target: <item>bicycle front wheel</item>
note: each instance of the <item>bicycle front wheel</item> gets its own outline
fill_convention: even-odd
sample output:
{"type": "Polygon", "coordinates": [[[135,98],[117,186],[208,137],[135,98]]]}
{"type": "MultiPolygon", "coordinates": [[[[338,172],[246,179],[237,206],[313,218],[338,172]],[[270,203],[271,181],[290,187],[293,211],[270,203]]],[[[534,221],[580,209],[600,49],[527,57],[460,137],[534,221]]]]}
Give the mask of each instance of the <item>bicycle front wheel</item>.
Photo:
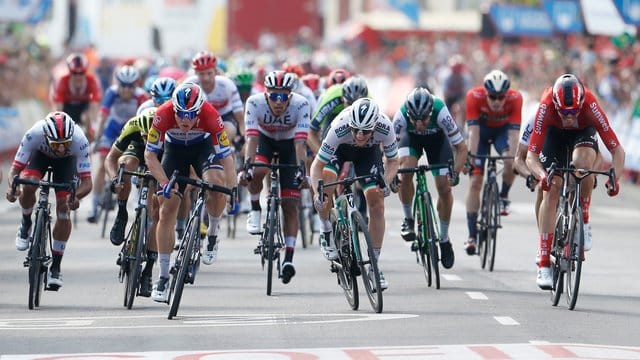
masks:
{"type": "Polygon", "coordinates": [[[378,266],[367,224],[359,211],[353,211],[351,221],[353,225],[352,232],[354,252],[354,256],[360,269],[361,276],[371,305],[373,309],[376,313],[381,313],[383,308],[383,299],[378,266]]]}
{"type": "Polygon", "coordinates": [[[275,237],[278,230],[277,225],[277,216],[278,208],[277,204],[274,199],[270,199],[270,202],[266,221],[268,232],[266,228],[265,231],[267,234],[266,238],[267,256],[267,288],[266,293],[269,297],[272,292],[273,274],[274,266],[274,261],[276,261],[275,237]]]}
{"type": "Polygon", "coordinates": [[[578,296],[581,276],[581,272],[584,250],[584,229],[583,224],[582,211],[580,207],[577,207],[573,212],[567,241],[568,261],[568,268],[566,272],[566,288],[567,302],[570,310],[574,309],[576,305],[578,296]]]}
{"type": "Polygon", "coordinates": [[[493,271],[495,262],[495,258],[497,235],[497,231],[500,224],[499,193],[497,183],[493,183],[491,187],[490,196],[489,195],[490,202],[488,205],[488,214],[486,236],[486,245],[487,247],[486,252],[487,260],[489,267],[489,271],[493,271]]]}
{"type": "Polygon", "coordinates": [[[128,270],[126,273],[126,279],[125,283],[126,289],[126,305],[127,309],[131,309],[135,298],[137,294],[142,266],[142,252],[145,248],[146,226],[146,209],[142,209],[137,215],[133,225],[133,229],[131,232],[131,236],[127,244],[127,253],[132,256],[128,262],[128,270]]]}
{"type": "Polygon", "coordinates": [[[477,224],[478,253],[480,257],[480,264],[482,269],[486,268],[488,253],[488,246],[487,242],[488,238],[488,226],[489,212],[491,208],[491,189],[489,185],[485,183],[483,189],[482,200],[480,210],[480,219],[477,224]]]}
{"type": "Polygon", "coordinates": [[[417,194],[414,200],[413,211],[413,217],[417,222],[417,232],[416,236],[417,252],[417,258],[419,263],[423,270],[424,275],[427,282],[427,286],[430,287],[432,283],[431,261],[429,256],[427,247],[428,231],[427,219],[424,207],[425,207],[424,196],[421,194],[417,194]]]}
{"type": "Polygon", "coordinates": [[[102,201],[102,206],[101,204],[102,211],[101,213],[103,218],[103,222],[101,232],[101,238],[105,238],[107,224],[108,222],[109,213],[115,206],[115,202],[111,192],[108,184],[106,184],[104,190],[102,201]]]}
{"type": "Polygon", "coordinates": [[[349,232],[345,222],[339,221],[335,209],[331,209],[330,218],[333,225],[333,234],[338,252],[339,258],[339,265],[332,261],[332,267],[336,268],[338,284],[340,285],[349,304],[352,310],[357,310],[359,307],[359,297],[356,276],[358,270],[356,262],[353,256],[352,248],[350,245],[349,232]]]}
{"type": "MultiPolygon", "coordinates": [[[[564,260],[564,250],[562,244],[565,244],[564,216],[560,213],[558,213],[555,224],[554,235],[551,251],[551,265],[553,285],[551,291],[551,298],[552,306],[557,306],[563,292],[565,271],[564,273],[563,264],[566,260],[564,260]]],[[[558,212],[562,211],[558,209],[558,212]]]]}
{"type": "Polygon", "coordinates": [[[175,265],[173,271],[173,276],[170,289],[170,309],[168,317],[170,320],[177,315],[184,287],[191,264],[192,254],[194,247],[194,245],[200,235],[199,232],[200,223],[198,218],[192,216],[190,220],[186,231],[181,242],[176,256],[175,265]]]}
{"type": "Polygon", "coordinates": [[[430,194],[428,192],[426,197],[427,201],[426,205],[427,225],[427,231],[428,235],[427,242],[428,255],[430,260],[430,264],[433,271],[433,278],[435,282],[436,289],[440,289],[439,256],[438,249],[439,235],[437,232],[436,218],[430,194]]]}
{"type": "Polygon", "coordinates": [[[40,301],[40,297],[44,283],[44,273],[46,273],[46,266],[44,272],[42,271],[43,261],[43,257],[46,256],[46,234],[45,219],[47,215],[43,210],[38,210],[36,217],[36,223],[31,246],[29,252],[29,265],[28,278],[29,282],[28,307],[31,311],[35,307],[39,307],[40,301]]]}

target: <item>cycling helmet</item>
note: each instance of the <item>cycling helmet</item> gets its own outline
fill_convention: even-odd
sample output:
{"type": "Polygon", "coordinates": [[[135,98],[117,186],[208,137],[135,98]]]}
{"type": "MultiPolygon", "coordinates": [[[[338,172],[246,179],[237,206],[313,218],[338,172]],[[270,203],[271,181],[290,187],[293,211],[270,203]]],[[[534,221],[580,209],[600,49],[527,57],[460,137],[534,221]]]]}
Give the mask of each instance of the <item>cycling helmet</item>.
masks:
{"type": "Polygon", "coordinates": [[[584,86],[576,76],[572,74],[562,74],[555,82],[552,92],[552,99],[555,106],[558,111],[569,111],[573,110],[577,112],[583,104],[585,96],[584,86]]]}
{"type": "Polygon", "coordinates": [[[490,95],[500,95],[505,94],[510,87],[510,82],[506,74],[499,70],[493,70],[487,74],[484,79],[484,87],[490,95]]]}
{"type": "Polygon", "coordinates": [[[173,94],[172,100],[174,111],[182,113],[190,113],[190,116],[196,117],[206,100],[205,95],[200,86],[194,83],[188,82],[178,86],[173,94]]]}
{"type": "Polygon", "coordinates": [[[286,63],[286,62],[282,64],[282,69],[286,72],[294,73],[295,74],[299,77],[303,76],[305,73],[304,69],[299,64],[291,63],[286,63]]]}
{"type": "Polygon", "coordinates": [[[249,89],[252,87],[255,80],[255,75],[251,70],[247,69],[242,69],[235,74],[233,78],[236,85],[239,89],[249,89]]]}
{"type": "Polygon", "coordinates": [[[320,81],[320,76],[316,74],[309,73],[302,76],[300,79],[303,83],[313,91],[315,92],[319,89],[320,81]]]}
{"type": "Polygon", "coordinates": [[[151,108],[144,109],[138,117],[138,122],[140,130],[140,134],[145,138],[148,134],[153,122],[157,108],[155,107],[149,107],[151,108]]]}
{"type": "Polygon", "coordinates": [[[191,62],[192,68],[196,71],[201,71],[213,68],[216,68],[217,63],[217,59],[211,52],[205,51],[200,51],[193,57],[191,62]]]}
{"type": "Polygon", "coordinates": [[[449,60],[449,65],[451,69],[451,72],[455,74],[459,74],[463,72],[465,66],[464,65],[463,57],[461,55],[457,54],[452,56],[449,60]]]}
{"type": "Polygon", "coordinates": [[[280,90],[284,89],[288,90],[292,90],[295,85],[297,80],[297,76],[295,74],[287,72],[281,70],[273,71],[266,75],[264,82],[264,86],[268,89],[276,89],[280,90]]]}
{"type": "Polygon", "coordinates": [[[409,93],[406,100],[404,104],[408,115],[411,119],[418,120],[428,119],[431,115],[433,109],[434,103],[433,97],[427,89],[421,87],[417,87],[409,93]]]}
{"type": "Polygon", "coordinates": [[[149,75],[145,80],[143,86],[144,86],[144,90],[149,94],[151,94],[151,88],[153,84],[158,77],[159,76],[153,75],[149,75]]]}
{"type": "Polygon", "coordinates": [[[139,72],[134,66],[126,65],[121,67],[117,70],[115,75],[117,80],[121,84],[132,84],[137,81],[139,77],[139,72]]]}
{"type": "Polygon", "coordinates": [[[350,77],[350,73],[347,70],[343,69],[334,69],[327,77],[326,86],[327,88],[331,86],[336,84],[340,84],[345,83],[346,79],[350,77]]]}
{"type": "Polygon", "coordinates": [[[350,104],[354,103],[358,99],[368,96],[368,88],[366,83],[364,79],[360,77],[355,76],[346,80],[342,85],[342,96],[345,101],[350,104]]]}
{"type": "Polygon", "coordinates": [[[228,71],[228,67],[226,62],[225,60],[221,58],[217,58],[216,63],[216,68],[219,72],[224,73],[225,73],[228,71]]]}
{"type": "Polygon", "coordinates": [[[66,112],[56,111],[46,115],[43,127],[44,134],[48,141],[59,142],[64,142],[69,141],[72,139],[74,131],[74,121],[66,112]]]}
{"type": "Polygon", "coordinates": [[[75,74],[83,74],[87,72],[88,66],[88,60],[86,56],[82,54],[78,53],[72,53],[66,58],[66,62],[70,73],[75,74]]]}
{"type": "Polygon", "coordinates": [[[368,98],[362,98],[357,100],[351,105],[350,112],[349,125],[351,128],[365,131],[373,130],[377,122],[379,114],[379,109],[377,104],[368,98]]]}
{"type": "Polygon", "coordinates": [[[155,103],[160,104],[170,99],[176,87],[176,82],[174,79],[167,77],[159,77],[153,82],[149,91],[155,103]]]}

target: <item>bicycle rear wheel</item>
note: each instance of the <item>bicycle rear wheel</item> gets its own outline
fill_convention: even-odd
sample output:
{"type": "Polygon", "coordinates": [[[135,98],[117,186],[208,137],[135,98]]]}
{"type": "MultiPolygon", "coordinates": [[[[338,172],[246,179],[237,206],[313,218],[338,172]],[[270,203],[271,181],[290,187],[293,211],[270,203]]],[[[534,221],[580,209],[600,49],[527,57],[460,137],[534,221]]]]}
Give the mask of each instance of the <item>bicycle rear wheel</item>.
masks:
{"type": "Polygon", "coordinates": [[[577,207],[573,212],[571,224],[569,229],[568,238],[566,242],[568,247],[568,267],[566,273],[566,288],[567,302],[570,310],[574,309],[576,305],[578,296],[581,276],[582,260],[584,248],[584,233],[582,211],[580,207],[577,207]]]}
{"type": "Polygon", "coordinates": [[[169,297],[171,306],[168,317],[170,320],[177,315],[185,283],[186,283],[188,271],[191,265],[192,252],[194,248],[194,244],[199,236],[199,228],[200,224],[197,217],[192,216],[189,221],[187,228],[179,247],[176,257],[171,284],[169,297]]]}
{"type": "Polygon", "coordinates": [[[103,192],[102,204],[99,206],[102,208],[102,212],[103,222],[101,232],[101,238],[105,238],[107,223],[108,223],[109,213],[114,207],[114,200],[108,184],[105,184],[104,193],[103,192]]]}
{"type": "Polygon", "coordinates": [[[311,244],[313,234],[312,223],[311,224],[310,191],[307,189],[302,189],[301,194],[300,205],[298,214],[299,222],[300,235],[303,248],[307,248],[308,245],[311,244]]]}
{"type": "Polygon", "coordinates": [[[428,192],[426,197],[427,201],[426,205],[427,227],[427,232],[428,236],[427,241],[427,246],[430,263],[433,273],[432,277],[435,282],[436,289],[440,289],[439,257],[438,249],[439,235],[437,232],[436,217],[433,206],[431,197],[428,192]]]}
{"type": "Polygon", "coordinates": [[[499,195],[497,183],[492,183],[489,197],[490,201],[488,205],[488,220],[486,234],[486,254],[489,267],[489,271],[493,271],[495,262],[495,257],[497,237],[497,231],[500,224],[500,210],[499,195]]]}
{"type": "Polygon", "coordinates": [[[128,243],[128,249],[127,253],[132,256],[128,262],[128,269],[126,273],[126,279],[125,283],[126,291],[126,305],[127,309],[131,309],[138,290],[140,276],[142,269],[142,252],[145,248],[146,226],[146,209],[142,209],[137,215],[133,225],[133,229],[131,233],[131,237],[128,243]]]}
{"type": "Polygon", "coordinates": [[[333,234],[338,252],[339,258],[339,264],[332,262],[332,267],[336,267],[338,283],[342,288],[346,299],[353,311],[359,309],[359,300],[358,287],[356,278],[357,270],[357,266],[355,262],[349,237],[349,232],[345,223],[338,221],[335,209],[331,209],[330,218],[333,225],[333,234]]]}
{"type": "Polygon", "coordinates": [[[383,300],[382,291],[380,283],[379,270],[367,224],[359,211],[352,212],[352,222],[354,226],[352,231],[354,250],[354,256],[360,269],[361,276],[371,305],[373,309],[376,313],[381,313],[383,308],[383,300]],[[372,270],[373,278],[370,277],[369,268],[372,270]]]}
{"type": "Polygon", "coordinates": [[[46,254],[46,232],[45,221],[46,213],[42,210],[38,210],[36,217],[36,224],[33,234],[33,238],[31,246],[29,250],[29,261],[28,278],[29,282],[28,307],[31,311],[35,307],[39,307],[40,301],[40,297],[44,284],[43,271],[42,273],[43,258],[46,254]]]}

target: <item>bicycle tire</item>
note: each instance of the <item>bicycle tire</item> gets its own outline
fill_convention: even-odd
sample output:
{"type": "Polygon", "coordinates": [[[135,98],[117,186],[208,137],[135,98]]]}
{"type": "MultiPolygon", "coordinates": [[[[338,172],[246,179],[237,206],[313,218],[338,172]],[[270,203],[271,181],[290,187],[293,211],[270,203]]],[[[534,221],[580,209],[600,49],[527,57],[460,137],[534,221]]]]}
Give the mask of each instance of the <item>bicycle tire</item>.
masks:
{"type": "Polygon", "coordinates": [[[488,235],[487,232],[488,226],[487,222],[490,205],[490,185],[486,183],[484,184],[480,210],[480,220],[477,226],[478,254],[480,258],[480,264],[482,269],[486,269],[488,251],[487,240],[488,235]]]}
{"type": "Polygon", "coordinates": [[[308,189],[304,189],[301,193],[300,206],[298,213],[299,225],[302,247],[305,248],[311,243],[312,237],[312,226],[310,214],[309,197],[311,196],[308,189]]]}
{"type": "Polygon", "coordinates": [[[176,258],[176,263],[177,273],[174,274],[171,285],[170,296],[170,310],[168,316],[169,321],[176,316],[179,308],[184,287],[191,262],[192,253],[196,239],[199,235],[199,221],[196,221],[196,218],[192,216],[189,221],[185,234],[179,248],[179,252],[176,258]]]}
{"type": "Polygon", "coordinates": [[[552,306],[557,306],[563,292],[564,280],[564,271],[562,266],[563,258],[563,245],[565,236],[564,227],[564,216],[560,213],[562,204],[559,205],[558,213],[555,224],[553,243],[551,249],[550,265],[552,272],[552,281],[551,298],[552,306]]]}
{"type": "Polygon", "coordinates": [[[337,276],[338,282],[343,290],[346,299],[352,310],[358,310],[359,306],[359,296],[358,292],[356,264],[348,235],[349,233],[345,223],[338,220],[337,211],[332,208],[330,215],[330,219],[333,225],[333,233],[340,261],[339,265],[331,265],[337,267],[337,276]]]}
{"type": "Polygon", "coordinates": [[[41,286],[45,283],[42,279],[41,264],[42,266],[42,258],[46,244],[44,222],[45,217],[47,216],[44,210],[38,210],[36,216],[36,222],[33,234],[33,238],[29,253],[29,261],[28,278],[29,284],[28,303],[28,307],[31,311],[35,307],[39,307],[41,290],[41,286]]]}
{"type": "Polygon", "coordinates": [[[566,274],[566,293],[569,310],[574,310],[577,302],[579,291],[581,277],[582,259],[584,248],[584,233],[582,211],[581,207],[579,206],[573,210],[572,221],[568,234],[568,239],[567,243],[569,244],[568,268],[566,274]],[[575,235],[577,231],[577,238],[575,235]]]}
{"type": "Polygon", "coordinates": [[[105,187],[101,206],[102,210],[102,214],[103,222],[101,232],[101,238],[105,238],[107,224],[110,210],[113,206],[112,201],[113,203],[113,198],[108,184],[106,184],[105,187]]]}
{"type": "Polygon", "coordinates": [[[416,236],[418,261],[423,270],[423,271],[428,288],[432,286],[432,277],[430,259],[427,253],[426,246],[426,240],[428,236],[424,206],[424,197],[421,193],[416,195],[413,208],[413,218],[417,220],[417,232],[416,236]]]}
{"type": "Polygon", "coordinates": [[[500,202],[499,198],[498,185],[494,182],[491,186],[490,194],[491,204],[490,202],[488,224],[486,232],[487,238],[486,237],[487,247],[487,257],[488,267],[490,272],[494,271],[495,260],[495,256],[497,241],[497,232],[500,222],[500,202]]]}
{"type": "Polygon", "coordinates": [[[137,215],[133,225],[133,229],[132,233],[133,249],[129,249],[129,253],[134,255],[133,261],[129,261],[128,264],[129,268],[126,274],[127,301],[126,305],[127,309],[131,309],[133,305],[134,300],[137,295],[138,289],[140,282],[140,276],[142,269],[142,261],[143,251],[145,247],[146,227],[146,221],[147,213],[144,207],[137,215]]]}
{"type": "Polygon", "coordinates": [[[436,215],[434,211],[431,195],[427,192],[427,200],[426,209],[428,240],[427,239],[430,263],[432,270],[432,277],[435,281],[435,285],[436,289],[440,289],[439,255],[438,252],[439,234],[437,234],[436,219],[436,215]]]}
{"type": "Polygon", "coordinates": [[[362,278],[367,295],[373,310],[377,313],[381,313],[383,308],[383,298],[379,275],[379,270],[367,224],[359,211],[354,211],[351,218],[353,226],[352,230],[354,251],[354,255],[359,266],[362,278]],[[366,265],[373,269],[374,279],[369,277],[366,265]]]}
{"type": "Polygon", "coordinates": [[[275,259],[275,236],[277,229],[277,218],[278,207],[276,202],[274,198],[270,198],[266,222],[267,226],[265,227],[269,229],[266,239],[267,241],[266,245],[267,247],[267,286],[266,293],[269,297],[272,293],[273,275],[273,267],[275,259]]]}

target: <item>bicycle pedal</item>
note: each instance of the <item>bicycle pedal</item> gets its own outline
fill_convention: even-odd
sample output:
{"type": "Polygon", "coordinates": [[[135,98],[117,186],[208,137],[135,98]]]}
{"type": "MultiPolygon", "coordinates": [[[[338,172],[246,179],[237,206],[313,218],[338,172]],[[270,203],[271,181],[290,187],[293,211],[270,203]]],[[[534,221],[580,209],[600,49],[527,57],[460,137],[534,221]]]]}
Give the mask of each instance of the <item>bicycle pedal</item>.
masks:
{"type": "Polygon", "coordinates": [[[60,286],[53,284],[47,284],[47,287],[46,285],[45,290],[50,291],[55,291],[57,292],[59,290],[60,286]]]}

